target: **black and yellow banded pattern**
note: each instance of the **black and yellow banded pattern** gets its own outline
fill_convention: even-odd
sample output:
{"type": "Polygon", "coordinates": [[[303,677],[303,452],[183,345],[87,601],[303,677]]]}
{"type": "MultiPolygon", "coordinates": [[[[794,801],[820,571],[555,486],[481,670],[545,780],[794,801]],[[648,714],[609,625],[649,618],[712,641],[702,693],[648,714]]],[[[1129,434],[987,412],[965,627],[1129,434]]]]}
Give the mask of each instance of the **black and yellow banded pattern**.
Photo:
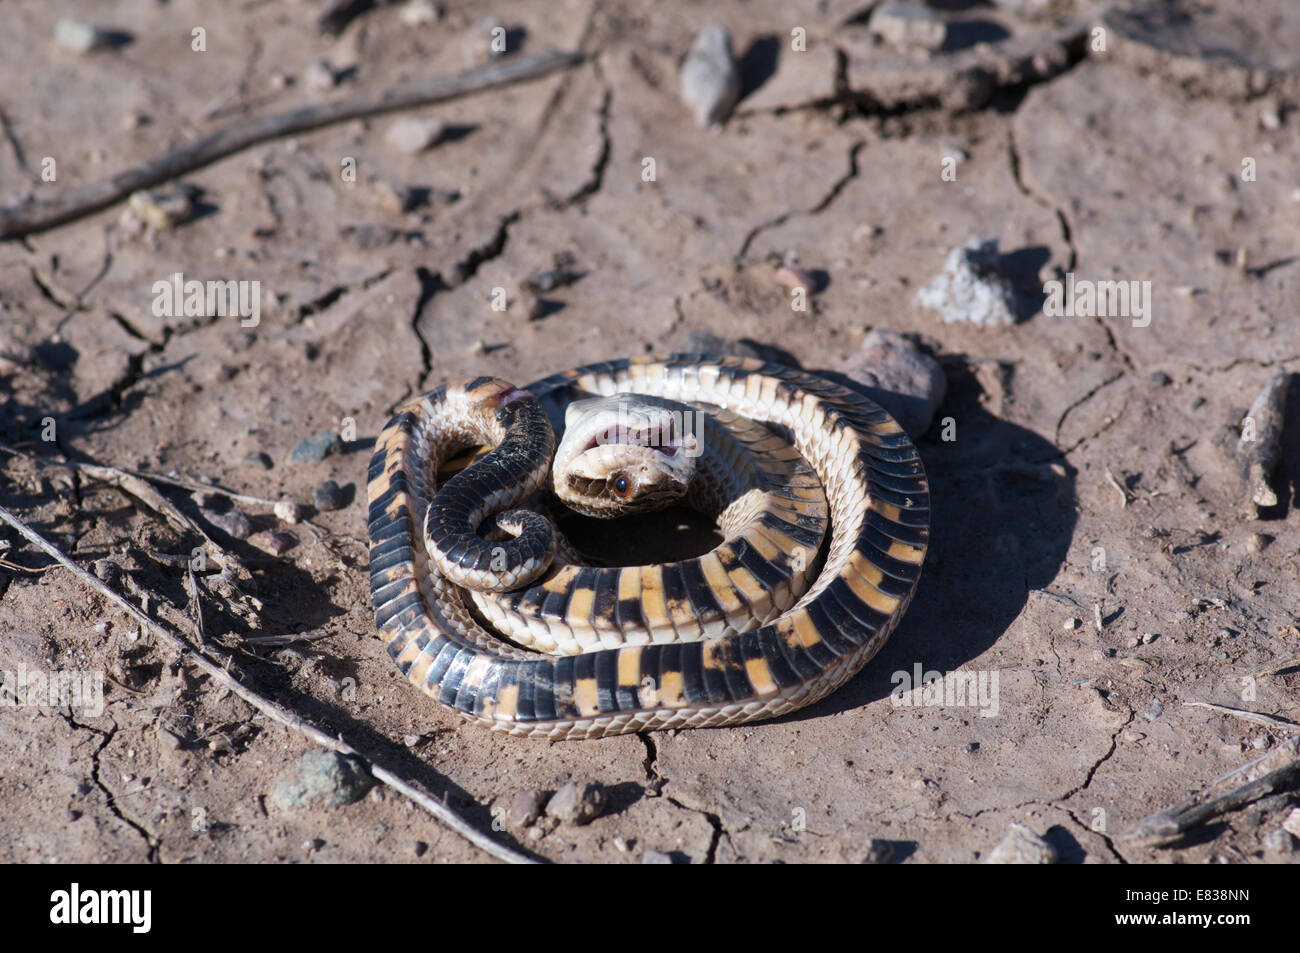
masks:
{"type": "MultiPolygon", "coordinates": [[[[422,435],[443,403],[446,391],[435,391],[406,405],[380,434],[369,473],[372,600],[379,629],[400,669],[411,682],[446,706],[496,729],[551,738],[590,737],[626,731],[718,725],[771,717],[811,703],[841,685],[873,656],[901,618],[915,590],[928,543],[929,488],[917,451],[892,417],[868,399],[813,374],[741,358],[676,355],[613,361],[565,372],[528,386],[556,421],[569,401],[584,396],[632,392],[709,403],[784,427],[823,483],[830,509],[831,537],[820,575],[795,607],[758,629],[692,642],[634,645],[560,657],[531,654],[502,645],[499,651],[466,610],[460,593],[429,572],[420,523],[430,480],[419,472],[422,435]]],[[[704,577],[674,580],[674,595],[703,610],[716,604],[718,593],[704,577]]],[[[762,554],[734,553],[724,571],[762,575],[762,554]]],[[[615,601],[613,612],[636,613],[639,607],[615,601]]],[[[592,591],[591,599],[617,600],[617,593],[592,591]]]]}

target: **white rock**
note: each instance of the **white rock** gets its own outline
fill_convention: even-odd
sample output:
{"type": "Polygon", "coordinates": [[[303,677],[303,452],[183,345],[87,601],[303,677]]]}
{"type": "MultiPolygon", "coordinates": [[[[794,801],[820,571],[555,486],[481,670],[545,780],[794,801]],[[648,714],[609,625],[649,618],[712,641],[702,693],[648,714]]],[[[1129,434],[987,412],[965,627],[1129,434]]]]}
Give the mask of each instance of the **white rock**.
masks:
{"type": "Polygon", "coordinates": [[[445,130],[445,125],[440,119],[421,119],[413,117],[404,117],[396,121],[388,128],[385,138],[386,143],[401,152],[408,154],[416,154],[429,148],[440,140],[445,130]]]}
{"type": "Polygon", "coordinates": [[[401,10],[399,18],[402,23],[409,26],[420,26],[435,22],[441,19],[443,12],[441,5],[433,3],[429,0],[410,0],[401,10]]]}
{"type": "Polygon", "coordinates": [[[68,19],[61,19],[55,25],[54,38],[57,45],[67,50],[81,54],[109,45],[109,36],[105,31],[84,22],[68,19]]]}
{"type": "Polygon", "coordinates": [[[724,26],[713,24],[704,28],[696,38],[682,66],[680,76],[682,101],[692,110],[698,124],[703,127],[721,125],[727,119],[739,98],[741,87],[740,73],[734,59],[730,34],[724,26]]]}
{"type": "Polygon", "coordinates": [[[997,238],[970,241],[953,249],[946,258],[942,272],[917,292],[916,300],[922,306],[939,312],[946,323],[966,322],[981,326],[1013,325],[1016,321],[1017,305],[1015,292],[1009,281],[996,271],[999,258],[997,238]]]}
{"type": "Polygon", "coordinates": [[[877,7],[869,21],[870,30],[898,49],[919,48],[937,52],[944,45],[947,30],[945,21],[932,10],[919,4],[910,2],[890,2],[877,7]]]}

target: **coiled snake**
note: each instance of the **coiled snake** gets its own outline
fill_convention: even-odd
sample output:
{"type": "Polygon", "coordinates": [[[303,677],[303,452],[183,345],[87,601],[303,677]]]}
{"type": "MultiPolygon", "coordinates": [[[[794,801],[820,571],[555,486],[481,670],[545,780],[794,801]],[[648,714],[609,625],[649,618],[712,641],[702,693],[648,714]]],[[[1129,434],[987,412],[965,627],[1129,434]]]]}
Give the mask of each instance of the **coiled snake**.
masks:
{"type": "MultiPolygon", "coordinates": [[[[929,487],[917,452],[894,419],[866,397],[814,374],[738,357],[677,355],[618,360],[567,371],[520,389],[490,377],[440,389],[406,403],[379,435],[368,476],[371,588],[378,628],[399,668],[415,686],[473,721],[517,735],[583,739],[630,731],[725,725],[774,717],[810,704],[841,686],[879,650],[912,599],[928,543],[929,487]],[[620,394],[644,396],[642,411],[705,406],[729,424],[712,439],[750,450],[762,469],[738,484],[762,494],[723,520],[725,542],[700,559],[662,565],[605,569],[568,564],[533,586],[556,557],[557,535],[535,501],[549,490],[569,505],[597,514],[626,497],[643,497],[652,507],[690,493],[685,434],[667,427],[654,447],[632,440],[589,438],[581,420],[564,429],[565,409],[590,406],[592,416],[610,408],[575,402],[620,394]],[[505,640],[479,620],[515,611],[532,620],[545,650],[580,654],[544,655],[505,640]],[[494,448],[439,487],[439,469],[455,452],[482,444],[494,448]],[[578,440],[561,441],[565,479],[548,478],[557,429],[578,440]],[[701,619],[700,631],[670,642],[681,619],[701,619]],[[765,452],[781,457],[785,446],[786,468],[761,467],[765,452]],[[830,536],[820,541],[828,508],[830,536]],[[574,639],[549,639],[557,629],[574,639]]],[[[715,484],[719,460],[745,459],[712,451],[715,484]]],[[[729,490],[711,494],[718,507],[729,490]]]]}

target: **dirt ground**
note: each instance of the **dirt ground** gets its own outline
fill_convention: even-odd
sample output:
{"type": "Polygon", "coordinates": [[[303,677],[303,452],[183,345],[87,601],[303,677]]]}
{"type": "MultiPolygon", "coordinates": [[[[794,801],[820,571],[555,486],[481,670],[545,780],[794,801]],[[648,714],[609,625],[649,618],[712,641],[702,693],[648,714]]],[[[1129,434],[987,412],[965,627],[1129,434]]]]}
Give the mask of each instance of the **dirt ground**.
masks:
{"type": "MultiPolygon", "coordinates": [[[[1298,799],[1284,791],[1212,822],[1169,848],[1131,846],[1119,833],[1286,740],[1289,730],[1187,703],[1204,702],[1299,721],[1300,388],[1294,388],[1275,508],[1256,516],[1232,459],[1245,411],[1276,370],[1300,367],[1300,133],[1296,6],[1288,1],[1157,3],[1129,13],[1089,0],[936,5],[953,24],[939,53],[901,52],[869,36],[870,1],[703,3],[562,0],[497,4],[517,57],[548,49],[587,51],[583,64],[522,85],[262,143],[181,178],[200,198],[193,220],[161,231],[134,227],[123,205],[0,246],[0,442],[30,455],[168,474],[303,506],[323,531],[278,524],[269,507],[236,502],[256,528],[291,532],[297,545],[274,557],[208,519],[201,493],[159,490],[249,568],[250,611],[206,585],[199,591],[210,648],[241,680],[396,770],[505,844],[549,861],[640,862],[652,851],[682,862],[970,862],[985,858],[1018,821],[1045,838],[1066,862],[1290,862],[1296,854],[1264,846],[1298,799]],[[949,392],[920,448],[933,492],[932,546],[916,599],[882,653],[841,691],[796,715],[749,726],[558,743],[510,739],[465,726],[408,687],[385,654],[369,608],[364,488],[370,441],[402,400],[447,380],[489,374],[525,383],[586,361],[684,348],[692,330],[783,347],[808,368],[834,368],[876,327],[910,333],[944,365],[949,392]],[[914,301],[955,244],[995,235],[1028,305],[1013,326],[949,324],[914,301]],[[731,28],[747,91],[725,128],[700,129],[678,97],[678,61],[710,18],[731,28]],[[594,779],[610,792],[609,809],[589,825],[493,830],[493,821],[523,788],[554,790],[570,778],[594,779]],[[188,279],[260,281],[262,313],[255,329],[228,315],[156,316],[154,285],[179,271],[188,279]],[[1064,277],[1151,282],[1151,320],[1044,315],[1043,284],[1064,277]],[[895,705],[890,692],[915,669],[997,676],[997,706],[895,705]],[[493,308],[494,291],[560,265],[574,280],[546,293],[540,319],[493,308]],[[403,115],[445,120],[444,141],[413,155],[392,147],[385,133],[403,115]],[[798,314],[774,274],[788,258],[829,277],[798,314]],[[290,458],[301,439],[342,429],[343,450],[313,463],[290,458]],[[312,492],[327,478],[344,487],[344,507],[315,513],[312,492]],[[268,648],[244,637],[320,631],[328,638],[268,648]],[[417,190],[407,212],[379,182],[417,190]]],[[[0,860],[33,862],[483,861],[488,856],[389,789],[345,807],[276,808],[270,791],[311,745],[219,687],[7,527],[0,537],[0,668],[104,673],[103,712],[35,704],[0,710],[0,860]]],[[[7,3],[0,204],[52,197],[106,178],[224,124],[347,93],[467,69],[485,41],[482,5],[449,0],[425,23],[382,3],[330,35],[317,28],[318,3],[124,0],[92,12],[130,41],[82,55],[54,46],[55,22],[75,4],[7,3]]],[[[88,475],[0,452],[0,501],[83,566],[96,566],[172,626],[192,634],[184,559],[198,543],[130,495],[88,475]]]]}

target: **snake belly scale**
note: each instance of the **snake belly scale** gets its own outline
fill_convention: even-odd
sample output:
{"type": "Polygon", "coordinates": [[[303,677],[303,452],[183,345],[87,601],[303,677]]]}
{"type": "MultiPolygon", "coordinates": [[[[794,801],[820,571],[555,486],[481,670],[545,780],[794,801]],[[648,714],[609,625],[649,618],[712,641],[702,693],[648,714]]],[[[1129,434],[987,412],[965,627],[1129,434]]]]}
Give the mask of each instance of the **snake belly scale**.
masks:
{"type": "MultiPolygon", "coordinates": [[[[471,720],[509,734],[562,739],[671,728],[719,726],[774,717],[808,705],[838,688],[869,661],[896,626],[915,592],[929,537],[929,490],[918,452],[892,417],[866,397],[813,374],[744,358],[678,355],[617,360],[562,372],[519,391],[487,378],[425,394],[402,407],[377,439],[369,474],[371,590],[377,625],[391,655],[411,684],[471,720]],[[434,564],[458,553],[430,553],[425,536],[437,485],[437,463],[451,439],[458,447],[498,441],[474,480],[461,480],[477,469],[473,465],[438,492],[460,523],[441,526],[447,532],[471,531],[508,496],[501,472],[514,472],[534,488],[545,482],[535,458],[553,448],[553,434],[542,435],[538,411],[556,421],[574,399],[631,393],[713,405],[784,431],[821,481],[830,513],[830,534],[819,574],[791,609],[759,627],[695,641],[630,645],[559,656],[537,654],[503,641],[481,625],[461,589],[434,564]],[[470,405],[489,420],[485,430],[464,423],[470,405]]],[[[544,531],[517,515],[511,528],[514,559],[546,558],[544,531]]],[[[686,588],[683,597],[704,606],[717,604],[716,581],[704,579],[686,588]]],[[[727,572],[744,576],[745,565],[725,543],[715,551],[727,572]]],[[[592,592],[594,611],[618,611],[592,592]]]]}

